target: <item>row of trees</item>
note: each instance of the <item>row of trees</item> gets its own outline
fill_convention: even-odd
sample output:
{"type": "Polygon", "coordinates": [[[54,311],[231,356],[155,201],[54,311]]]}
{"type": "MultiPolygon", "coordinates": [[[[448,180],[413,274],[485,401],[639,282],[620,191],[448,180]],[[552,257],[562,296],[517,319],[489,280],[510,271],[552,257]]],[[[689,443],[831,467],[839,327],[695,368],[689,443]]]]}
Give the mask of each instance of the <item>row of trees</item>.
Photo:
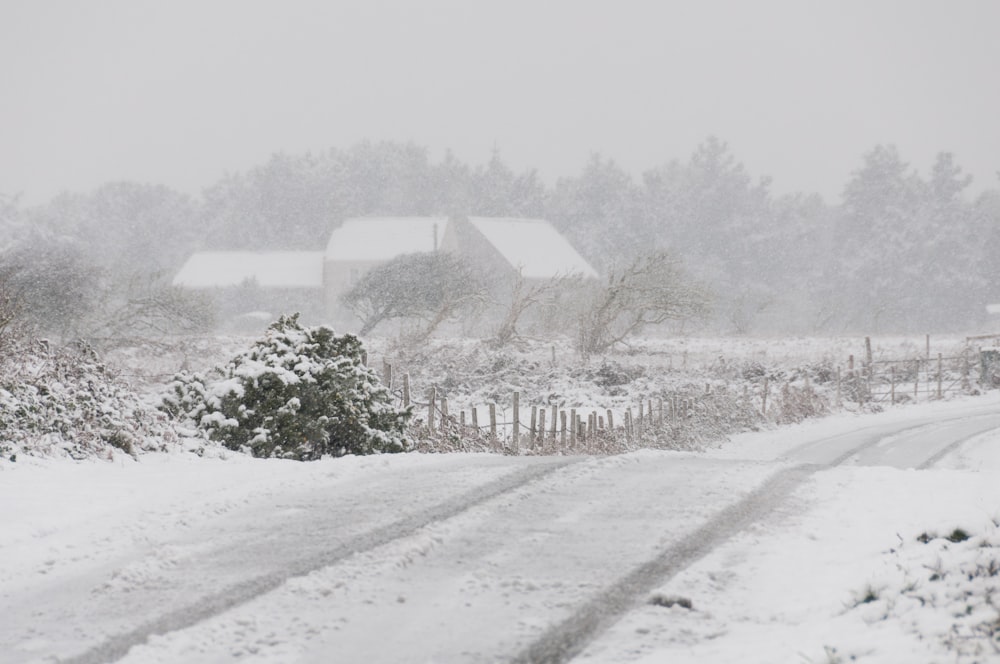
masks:
{"type": "Polygon", "coordinates": [[[418,323],[406,337],[407,343],[421,343],[445,322],[461,317],[466,320],[481,318],[485,308],[494,305],[501,314],[492,316],[489,341],[499,347],[521,338],[519,327],[526,322],[548,329],[575,333],[577,349],[585,356],[604,352],[653,326],[672,321],[688,321],[705,315],[710,294],[687,276],[677,259],[663,251],[643,254],[621,269],[612,271],[606,280],[586,280],[577,275],[564,275],[546,279],[526,279],[521,273],[511,276],[482,274],[465,259],[446,252],[404,254],[368,272],[341,299],[362,320],[361,335],[367,334],[383,323],[400,319],[418,323]]]}
{"type": "Polygon", "coordinates": [[[968,327],[982,323],[984,305],[997,295],[992,288],[1000,242],[1000,191],[994,188],[972,199],[968,194],[969,179],[948,153],[940,154],[926,177],[915,172],[892,146],[876,146],[847,180],[840,203],[832,204],[811,193],[775,197],[766,178],[754,178],[721,140],[710,137],[686,160],[670,161],[635,178],[608,158],[595,154],[578,174],[546,185],[534,171],[515,173],[496,151],[483,166],[469,166],[450,154],[435,163],[426,149],[410,144],[365,142],[352,147],[302,155],[278,154],[259,167],[223,178],[195,199],[160,186],[115,182],[88,194],[63,194],[44,206],[25,208],[11,197],[0,197],[0,296],[19,301],[38,325],[64,335],[135,332],[161,315],[154,327],[195,329],[211,323],[205,306],[170,290],[168,281],[187,255],[197,249],[319,249],[344,218],[371,215],[468,215],[543,217],[551,220],[604,275],[623,273],[645,254],[668,251],[677,270],[715,294],[707,325],[718,332],[880,332],[968,327]]]}
{"type": "Polygon", "coordinates": [[[169,333],[202,331],[212,327],[213,315],[211,302],[170,285],[175,269],[197,242],[194,223],[198,207],[189,198],[163,187],[122,183],[107,185],[90,195],[64,194],[45,206],[22,210],[13,197],[0,197],[0,340],[15,333],[51,336],[65,341],[82,337],[99,345],[169,333]]]}

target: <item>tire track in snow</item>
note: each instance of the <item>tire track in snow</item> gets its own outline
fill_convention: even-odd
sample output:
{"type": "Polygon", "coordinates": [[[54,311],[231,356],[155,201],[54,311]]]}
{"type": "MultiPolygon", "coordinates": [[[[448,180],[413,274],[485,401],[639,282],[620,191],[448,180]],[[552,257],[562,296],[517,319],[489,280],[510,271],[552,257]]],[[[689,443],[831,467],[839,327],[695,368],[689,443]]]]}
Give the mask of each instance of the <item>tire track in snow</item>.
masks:
{"type": "Polygon", "coordinates": [[[58,661],[65,664],[100,664],[117,661],[125,656],[132,647],[144,643],[150,636],[179,630],[192,626],[274,590],[289,580],[338,563],[354,555],[412,535],[433,523],[449,519],[492,499],[542,478],[562,468],[581,462],[582,457],[562,458],[557,457],[541,461],[390,524],[357,536],[319,555],[293,561],[281,571],[260,576],[230,587],[223,591],[200,599],[194,604],[175,610],[125,633],[115,636],[84,652],[58,661]]]}
{"type": "Polygon", "coordinates": [[[994,424],[977,431],[957,440],[943,448],[919,465],[917,467],[918,470],[925,470],[931,468],[947,456],[970,441],[992,431],[996,431],[1000,427],[994,424]]]}
{"type": "MultiPolygon", "coordinates": [[[[552,627],[510,660],[511,664],[565,664],[581,653],[589,643],[637,605],[638,598],[666,582],[739,532],[771,513],[814,473],[841,465],[887,438],[903,435],[928,427],[927,421],[922,423],[867,435],[862,442],[841,453],[829,462],[800,464],[777,472],[746,497],[724,509],[682,541],[668,548],[655,558],[641,565],[574,611],[571,616],[552,627]]],[[[929,467],[953,449],[987,430],[998,428],[994,425],[950,444],[922,464],[920,468],[929,467]]],[[[830,441],[846,438],[858,432],[854,431],[825,438],[794,448],[792,453],[819,447],[830,441]]],[[[952,423],[977,418],[967,415],[947,420],[952,423]]]]}
{"type": "Polygon", "coordinates": [[[889,439],[909,435],[924,430],[929,430],[939,426],[943,423],[953,424],[957,422],[993,416],[993,414],[974,414],[951,418],[943,421],[936,419],[925,420],[897,428],[891,428],[887,430],[885,426],[873,426],[846,432],[806,443],[790,450],[784,458],[793,461],[797,460],[803,463],[817,466],[832,467],[844,464],[859,454],[889,439]],[[822,458],[817,459],[810,453],[828,446],[833,442],[854,437],[862,432],[875,431],[863,438],[861,443],[853,446],[830,459],[822,458]]]}
{"type": "Polygon", "coordinates": [[[513,664],[560,664],[570,661],[597,635],[634,607],[636,598],[675,575],[736,533],[775,508],[820,466],[801,465],[779,471],[742,500],[725,508],[683,540],[665,550],[657,557],[643,564],[579,608],[567,619],[550,630],[511,660],[513,664]]]}

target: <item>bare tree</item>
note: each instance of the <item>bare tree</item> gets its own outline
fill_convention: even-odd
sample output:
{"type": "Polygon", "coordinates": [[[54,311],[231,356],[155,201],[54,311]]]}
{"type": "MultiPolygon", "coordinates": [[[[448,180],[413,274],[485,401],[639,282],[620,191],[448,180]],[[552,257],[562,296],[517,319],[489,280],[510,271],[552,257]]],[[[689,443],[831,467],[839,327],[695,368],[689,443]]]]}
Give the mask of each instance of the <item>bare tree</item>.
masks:
{"type": "Polygon", "coordinates": [[[708,308],[709,296],[705,289],[691,280],[684,272],[679,262],[666,252],[658,251],[636,258],[625,268],[610,275],[606,285],[596,288],[589,305],[580,317],[577,342],[579,351],[585,356],[606,351],[617,344],[624,344],[628,337],[638,333],[647,326],[660,324],[672,320],[685,320],[705,315],[708,308]]]}
{"type": "Polygon", "coordinates": [[[737,335],[745,335],[749,334],[759,316],[774,306],[777,300],[774,294],[761,287],[746,286],[740,289],[737,294],[726,303],[728,320],[737,335]]]}
{"type": "Polygon", "coordinates": [[[414,336],[413,340],[418,341],[430,336],[438,326],[465,310],[485,300],[485,287],[475,270],[465,261],[446,252],[404,254],[370,271],[349,291],[342,296],[342,302],[363,321],[358,335],[368,334],[384,321],[409,318],[423,320],[423,326],[414,336]]]}
{"type": "Polygon", "coordinates": [[[0,273],[0,349],[23,333],[24,321],[20,299],[6,276],[0,273]]]}
{"type": "Polygon", "coordinates": [[[210,328],[213,321],[210,301],[196,293],[188,293],[167,284],[165,273],[138,273],[127,279],[115,279],[103,268],[90,261],[71,244],[59,243],[25,245],[0,254],[0,335],[52,335],[64,343],[72,339],[84,339],[99,346],[113,346],[139,338],[169,334],[201,332],[210,328]]]}
{"type": "Polygon", "coordinates": [[[490,342],[497,347],[502,347],[521,337],[517,328],[527,310],[541,306],[555,306],[560,295],[580,286],[582,279],[576,275],[558,275],[543,281],[527,282],[520,269],[511,285],[509,300],[505,303],[507,307],[505,314],[490,342]]]}
{"type": "Polygon", "coordinates": [[[0,279],[3,283],[7,299],[15,306],[20,322],[33,333],[51,335],[67,340],[81,336],[81,323],[85,316],[96,307],[100,297],[101,284],[104,273],[102,269],[89,263],[72,241],[46,241],[37,239],[23,242],[0,255],[0,279]]]}
{"type": "Polygon", "coordinates": [[[105,293],[100,306],[88,318],[88,327],[84,335],[87,339],[106,347],[115,346],[143,339],[168,335],[202,333],[211,328],[215,321],[212,303],[209,297],[168,284],[164,273],[137,274],[105,293]]]}

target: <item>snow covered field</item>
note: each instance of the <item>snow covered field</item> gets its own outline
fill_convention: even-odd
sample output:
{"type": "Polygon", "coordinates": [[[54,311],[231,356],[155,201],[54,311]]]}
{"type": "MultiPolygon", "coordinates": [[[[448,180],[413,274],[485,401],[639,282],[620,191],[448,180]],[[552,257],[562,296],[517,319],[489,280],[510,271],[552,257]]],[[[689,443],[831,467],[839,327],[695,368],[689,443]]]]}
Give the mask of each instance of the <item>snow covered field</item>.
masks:
{"type": "MultiPolygon", "coordinates": [[[[1000,433],[994,429],[971,437],[937,461],[932,469],[847,464],[815,473],[784,505],[657,589],[653,596],[688,598],[693,609],[647,605],[632,612],[588,648],[579,661],[596,662],[876,662],[883,663],[1000,661],[1000,596],[986,602],[1000,591],[1000,577],[985,572],[969,579],[976,566],[1000,565],[1000,433]],[[967,542],[953,543],[944,538],[959,528],[971,535],[967,542]],[[926,544],[918,540],[924,534],[939,536],[926,544]],[[931,581],[937,569],[945,579],[931,581]]],[[[898,413],[853,419],[843,418],[786,429],[777,437],[790,440],[822,427],[835,434],[841,427],[884,422],[898,413]]],[[[773,436],[755,434],[741,437],[725,454],[755,456],[775,441],[773,436]]]]}
{"type": "Polygon", "coordinates": [[[414,454],[329,460],[311,463],[197,457],[186,453],[121,456],[112,462],[22,458],[16,463],[0,462],[0,615],[0,662],[96,661],[161,662],[386,662],[569,661],[593,662],[758,661],[981,662],[995,660],[998,577],[988,572],[1000,563],[1000,397],[991,395],[861,416],[846,415],[772,431],[745,434],[702,454],[647,451],[603,459],[414,454]],[[577,641],[563,655],[551,645],[567,634],[577,641]],[[972,536],[964,542],[943,539],[958,528],[972,536]],[[582,640],[572,634],[592,623],[597,627],[582,640]]]}

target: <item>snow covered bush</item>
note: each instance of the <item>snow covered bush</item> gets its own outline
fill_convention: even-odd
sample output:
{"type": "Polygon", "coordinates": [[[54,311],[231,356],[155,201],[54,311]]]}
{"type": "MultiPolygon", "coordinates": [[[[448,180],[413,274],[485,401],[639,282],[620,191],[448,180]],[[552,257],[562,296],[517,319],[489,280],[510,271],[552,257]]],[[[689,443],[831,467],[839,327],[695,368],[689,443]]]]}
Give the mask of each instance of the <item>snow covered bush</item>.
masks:
{"type": "Polygon", "coordinates": [[[176,441],[176,435],[165,416],[142,403],[131,387],[99,361],[95,353],[85,344],[56,348],[42,340],[6,348],[0,363],[0,452],[6,459],[19,453],[37,455],[65,454],[78,459],[97,456],[111,457],[115,448],[133,455],[140,451],[164,450],[168,443],[176,441]]]}
{"type": "Polygon", "coordinates": [[[233,450],[247,450],[255,456],[312,460],[327,454],[365,454],[403,451],[407,446],[405,430],[411,411],[395,407],[375,373],[364,365],[362,343],[352,335],[336,336],[330,327],[302,327],[296,314],[278,319],[252,347],[206,375],[179,374],[160,408],[199,427],[206,435],[233,450]]]}
{"type": "Polygon", "coordinates": [[[928,661],[980,662],[994,661],[1000,649],[1000,520],[993,519],[979,532],[957,528],[947,530],[945,534],[924,533],[912,540],[901,540],[900,545],[885,554],[889,564],[857,594],[849,610],[860,611],[868,624],[884,621],[897,622],[903,630],[928,643],[928,650],[940,648],[946,651],[938,659],[928,656],[928,661]]]}

